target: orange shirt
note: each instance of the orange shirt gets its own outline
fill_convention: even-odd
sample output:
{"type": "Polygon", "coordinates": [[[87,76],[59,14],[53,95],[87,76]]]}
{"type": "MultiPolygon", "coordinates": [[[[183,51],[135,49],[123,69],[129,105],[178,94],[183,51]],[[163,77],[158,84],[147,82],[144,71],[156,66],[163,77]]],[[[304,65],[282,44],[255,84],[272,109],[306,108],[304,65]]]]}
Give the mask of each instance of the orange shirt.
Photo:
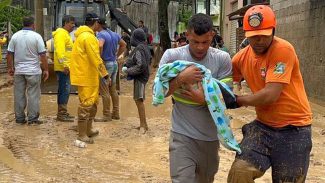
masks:
{"type": "Polygon", "coordinates": [[[266,105],[256,106],[257,119],[266,125],[278,128],[289,125],[299,126],[303,126],[311,124],[312,115],[310,106],[306,94],[301,73],[300,74],[299,61],[292,45],[288,42],[276,36],[266,54],[260,55],[256,55],[250,45],[243,49],[235,55],[232,61],[233,67],[233,81],[238,82],[243,78],[245,79],[250,89],[255,93],[264,88],[267,83],[281,83],[285,84],[278,100],[274,104],[266,105]]]}

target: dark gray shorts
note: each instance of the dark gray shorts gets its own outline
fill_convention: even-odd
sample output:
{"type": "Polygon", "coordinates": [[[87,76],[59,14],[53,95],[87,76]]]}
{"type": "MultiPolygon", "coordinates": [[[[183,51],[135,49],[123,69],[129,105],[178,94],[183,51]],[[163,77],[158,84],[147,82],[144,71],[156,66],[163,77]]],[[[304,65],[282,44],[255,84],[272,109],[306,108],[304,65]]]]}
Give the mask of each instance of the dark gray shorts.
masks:
{"type": "Polygon", "coordinates": [[[296,180],[306,179],[306,177],[309,165],[310,152],[312,147],[311,132],[311,126],[298,127],[294,126],[288,126],[281,128],[274,128],[267,126],[256,120],[248,124],[247,124],[242,127],[243,139],[240,145],[243,153],[235,157],[246,161],[254,165],[258,169],[264,173],[268,168],[272,167],[272,176],[273,182],[296,182],[296,180]]]}
{"type": "Polygon", "coordinates": [[[212,183],[214,179],[214,176],[217,172],[219,164],[219,154],[218,156],[219,142],[217,141],[203,141],[194,139],[175,132],[170,132],[169,152],[170,160],[170,172],[171,178],[173,183],[212,183]]]}
{"type": "Polygon", "coordinates": [[[134,87],[133,98],[134,100],[138,100],[140,99],[145,100],[145,84],[141,82],[140,81],[135,79],[134,82],[134,87]]]}

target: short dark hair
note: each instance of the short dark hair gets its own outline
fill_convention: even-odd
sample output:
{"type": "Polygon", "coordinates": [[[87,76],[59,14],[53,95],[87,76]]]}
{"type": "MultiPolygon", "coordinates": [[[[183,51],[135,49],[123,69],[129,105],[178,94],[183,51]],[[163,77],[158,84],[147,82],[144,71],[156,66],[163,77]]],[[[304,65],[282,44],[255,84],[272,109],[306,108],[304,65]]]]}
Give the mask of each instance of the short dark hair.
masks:
{"type": "Polygon", "coordinates": [[[27,17],[23,17],[23,25],[24,27],[28,27],[34,24],[35,19],[33,18],[35,17],[29,16],[25,16],[27,17]]]}
{"type": "Polygon", "coordinates": [[[108,27],[106,22],[106,18],[100,17],[102,18],[100,18],[98,23],[101,25],[103,29],[107,29],[108,27]]]}
{"type": "Polygon", "coordinates": [[[71,21],[75,21],[75,18],[71,15],[64,15],[62,19],[62,26],[66,25],[65,24],[70,22],[71,21]]]}
{"type": "Polygon", "coordinates": [[[85,25],[90,26],[92,26],[96,23],[94,22],[99,22],[99,18],[96,13],[88,13],[86,16],[85,21],[85,25]]]}
{"type": "Polygon", "coordinates": [[[143,24],[144,24],[143,20],[138,21],[143,24]]]}
{"type": "Polygon", "coordinates": [[[198,35],[202,35],[212,30],[213,26],[213,23],[210,17],[210,16],[200,13],[198,14],[196,14],[191,17],[188,23],[187,29],[190,30],[194,30],[194,33],[198,35]]]}

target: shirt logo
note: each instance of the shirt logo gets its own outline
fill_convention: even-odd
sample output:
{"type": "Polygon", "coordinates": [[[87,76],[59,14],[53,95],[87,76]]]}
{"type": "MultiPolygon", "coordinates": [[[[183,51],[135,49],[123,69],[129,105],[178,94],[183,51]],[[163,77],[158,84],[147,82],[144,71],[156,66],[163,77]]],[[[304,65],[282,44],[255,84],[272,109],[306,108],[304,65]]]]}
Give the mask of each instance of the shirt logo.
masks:
{"type": "Polygon", "coordinates": [[[267,68],[263,67],[260,69],[260,73],[263,80],[265,80],[266,76],[266,69],[267,68]]]}
{"type": "Polygon", "coordinates": [[[283,74],[285,71],[285,64],[281,62],[278,62],[276,65],[275,70],[274,68],[274,73],[277,74],[283,74]]]}

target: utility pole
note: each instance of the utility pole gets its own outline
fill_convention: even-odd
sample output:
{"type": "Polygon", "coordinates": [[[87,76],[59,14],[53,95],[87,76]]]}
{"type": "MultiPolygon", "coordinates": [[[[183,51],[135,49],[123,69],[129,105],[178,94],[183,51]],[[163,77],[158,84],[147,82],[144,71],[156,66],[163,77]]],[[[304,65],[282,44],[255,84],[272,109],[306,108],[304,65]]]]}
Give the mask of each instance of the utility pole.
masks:
{"type": "Polygon", "coordinates": [[[192,0],[192,15],[196,14],[197,10],[196,4],[196,0],[192,0]]]}
{"type": "Polygon", "coordinates": [[[211,0],[206,0],[206,15],[209,15],[210,17],[210,13],[211,11],[210,10],[211,0]]]}
{"type": "Polygon", "coordinates": [[[84,16],[83,16],[85,20],[86,14],[87,16],[88,6],[88,0],[85,0],[84,3],[84,16]]]}
{"type": "Polygon", "coordinates": [[[44,0],[36,0],[34,1],[35,13],[35,18],[36,32],[38,32],[44,39],[44,25],[43,12],[44,4],[44,0]]]}
{"type": "Polygon", "coordinates": [[[162,46],[163,50],[164,51],[171,47],[171,41],[169,36],[168,19],[168,6],[170,2],[170,0],[158,0],[158,10],[159,8],[158,15],[158,21],[160,40],[160,45],[162,46]]]}

